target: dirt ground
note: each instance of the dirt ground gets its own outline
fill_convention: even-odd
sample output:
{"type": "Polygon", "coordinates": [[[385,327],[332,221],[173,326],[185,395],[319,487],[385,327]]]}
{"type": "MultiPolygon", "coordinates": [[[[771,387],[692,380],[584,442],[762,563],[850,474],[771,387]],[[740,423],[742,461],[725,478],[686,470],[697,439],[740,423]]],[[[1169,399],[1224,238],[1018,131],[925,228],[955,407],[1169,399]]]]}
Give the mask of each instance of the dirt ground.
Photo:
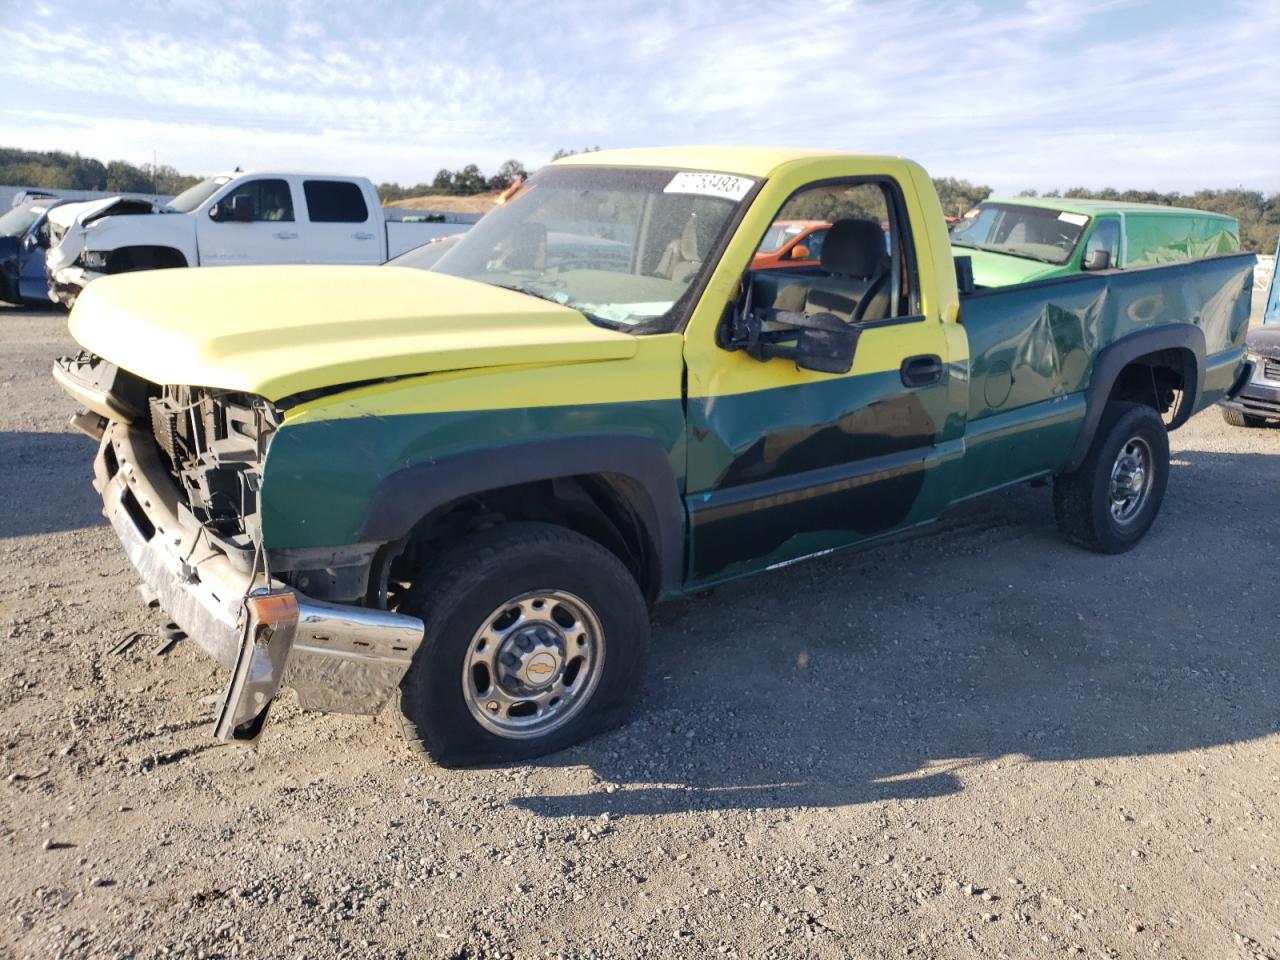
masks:
{"type": "Polygon", "coordinates": [[[73,406],[49,378],[50,359],[72,347],[61,314],[0,308],[0,623],[6,632],[0,717],[0,957],[1023,957],[1280,958],[1280,658],[1275,581],[1279,563],[1280,430],[1229,429],[1212,409],[1173,435],[1174,467],[1163,511],[1147,540],[1125,557],[1099,557],[1065,545],[1056,535],[1047,489],[1016,488],[950,514],[927,536],[804,564],[658,610],[646,693],[634,723],[539,764],[469,772],[444,771],[411,758],[390,720],[302,714],[287,695],[259,749],[216,744],[209,731],[225,677],[188,642],[159,655],[161,617],[141,608],[130,568],[102,518],[89,481],[93,444],[64,425],[73,406]],[[120,654],[110,651],[135,631],[144,635],[120,654]]]}

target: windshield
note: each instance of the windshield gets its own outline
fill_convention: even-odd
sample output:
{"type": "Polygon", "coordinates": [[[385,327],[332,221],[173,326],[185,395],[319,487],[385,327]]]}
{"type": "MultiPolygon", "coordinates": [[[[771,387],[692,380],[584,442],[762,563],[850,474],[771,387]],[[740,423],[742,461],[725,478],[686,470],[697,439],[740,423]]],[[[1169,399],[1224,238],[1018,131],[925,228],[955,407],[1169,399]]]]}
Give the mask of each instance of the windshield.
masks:
{"type": "Polygon", "coordinates": [[[982,203],[952,227],[950,233],[951,243],[956,246],[985,250],[1055,264],[1065,264],[1070,260],[1089,218],[1084,215],[1046,208],[994,203],[982,203]]]}
{"type": "Polygon", "coordinates": [[[0,236],[9,237],[19,237],[24,235],[27,231],[46,210],[47,204],[24,204],[9,210],[0,217],[0,236]]]}
{"type": "Polygon", "coordinates": [[[679,322],[679,303],[711,257],[756,180],[738,176],[617,167],[548,167],[531,178],[515,198],[490,212],[446,250],[429,269],[514,290],[572,307],[601,325],[642,333],[669,331],[679,322]]]}
{"type": "Polygon", "coordinates": [[[182,192],[166,205],[167,209],[178,212],[187,213],[196,209],[222,186],[229,182],[231,178],[227,176],[207,178],[182,192]]]}

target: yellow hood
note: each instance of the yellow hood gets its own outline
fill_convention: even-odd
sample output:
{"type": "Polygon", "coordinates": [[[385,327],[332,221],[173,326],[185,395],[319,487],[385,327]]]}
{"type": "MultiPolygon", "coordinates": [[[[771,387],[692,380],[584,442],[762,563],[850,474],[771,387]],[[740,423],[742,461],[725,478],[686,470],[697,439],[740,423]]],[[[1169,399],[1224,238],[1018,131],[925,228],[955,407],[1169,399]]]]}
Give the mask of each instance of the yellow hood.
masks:
{"type": "Polygon", "coordinates": [[[336,266],[250,266],[242,267],[158,270],[96,279],[81,294],[69,319],[71,335],[86,349],[149,381],[243,391],[275,400],[312,389],[395,376],[513,364],[574,362],[628,358],[637,352],[634,336],[597,327],[575,310],[523,294],[456,277],[400,267],[336,266]]]}

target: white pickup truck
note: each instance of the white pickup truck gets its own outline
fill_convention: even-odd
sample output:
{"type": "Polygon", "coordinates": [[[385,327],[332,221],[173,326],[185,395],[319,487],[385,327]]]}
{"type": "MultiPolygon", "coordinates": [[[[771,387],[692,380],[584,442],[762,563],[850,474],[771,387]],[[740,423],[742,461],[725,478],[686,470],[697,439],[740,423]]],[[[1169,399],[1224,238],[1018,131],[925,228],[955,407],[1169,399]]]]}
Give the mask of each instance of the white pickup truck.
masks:
{"type": "Polygon", "coordinates": [[[440,230],[425,230],[422,224],[386,221],[373,184],[364,178],[295,173],[239,172],[207,178],[163,205],[137,198],[117,197],[61,205],[50,212],[50,247],[46,256],[50,298],[69,307],[87,283],[102,275],[168,267],[306,263],[379,264],[439,235],[440,230]]]}

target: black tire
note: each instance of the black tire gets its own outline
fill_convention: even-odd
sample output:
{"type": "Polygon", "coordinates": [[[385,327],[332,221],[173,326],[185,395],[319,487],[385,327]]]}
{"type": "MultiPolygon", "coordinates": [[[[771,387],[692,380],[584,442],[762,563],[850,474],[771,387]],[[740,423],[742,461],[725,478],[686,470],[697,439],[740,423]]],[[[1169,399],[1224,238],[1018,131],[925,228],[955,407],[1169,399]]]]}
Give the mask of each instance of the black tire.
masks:
{"type": "Polygon", "coordinates": [[[1266,419],[1258,416],[1246,414],[1238,410],[1222,406],[1221,410],[1224,421],[1231,426],[1249,428],[1260,428],[1266,426],[1266,419]]]}
{"type": "Polygon", "coordinates": [[[647,607],[634,576],[612,552],[573,531],[549,524],[524,522],[502,525],[475,533],[439,557],[412,586],[400,610],[420,617],[425,623],[424,639],[400,687],[399,712],[402,729],[411,748],[445,766],[487,765],[526,760],[557,751],[621,723],[641,685],[650,633],[647,607]],[[511,599],[539,591],[560,591],[584,602],[601,627],[603,654],[594,688],[582,692],[583,702],[561,725],[541,735],[518,740],[485,729],[472,713],[464,693],[463,669],[477,631],[511,599]]]}
{"type": "Polygon", "coordinates": [[[1111,402],[1104,412],[1088,454],[1077,470],[1055,478],[1053,494],[1055,515],[1059,529],[1066,539],[1080,546],[1103,553],[1116,554],[1128,551],[1142,539],[1158,514],[1167,484],[1169,469],[1169,451],[1166,427],[1158,412],[1146,405],[1128,402],[1111,402]],[[1112,512],[1113,470],[1123,449],[1144,443],[1150,459],[1149,479],[1144,498],[1135,502],[1133,513],[1120,521],[1112,512]]]}

